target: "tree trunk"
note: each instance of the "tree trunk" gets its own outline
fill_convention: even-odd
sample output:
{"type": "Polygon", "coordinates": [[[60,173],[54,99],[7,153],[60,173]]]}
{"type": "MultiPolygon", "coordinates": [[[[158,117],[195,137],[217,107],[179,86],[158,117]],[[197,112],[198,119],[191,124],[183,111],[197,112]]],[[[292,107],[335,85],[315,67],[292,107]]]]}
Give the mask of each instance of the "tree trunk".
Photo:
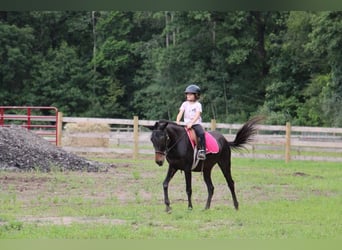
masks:
{"type": "Polygon", "coordinates": [[[96,71],[96,59],[95,61],[96,53],[96,30],[95,15],[95,11],[92,11],[92,20],[93,36],[93,55],[94,66],[93,68],[95,74],[96,71]]]}
{"type": "Polygon", "coordinates": [[[259,11],[252,11],[251,13],[254,18],[257,35],[257,43],[258,41],[257,48],[257,54],[259,58],[262,63],[262,68],[260,73],[262,77],[266,76],[268,73],[268,67],[266,63],[266,59],[265,40],[264,38],[265,34],[266,22],[265,18],[267,18],[267,14],[266,13],[266,17],[262,17],[262,13],[259,11]]]}
{"type": "MultiPolygon", "coordinates": [[[[169,21],[168,17],[168,13],[169,12],[165,11],[165,27],[167,31],[168,27],[169,21]]],[[[168,30],[165,35],[166,43],[166,47],[169,47],[169,37],[168,30]]]]}

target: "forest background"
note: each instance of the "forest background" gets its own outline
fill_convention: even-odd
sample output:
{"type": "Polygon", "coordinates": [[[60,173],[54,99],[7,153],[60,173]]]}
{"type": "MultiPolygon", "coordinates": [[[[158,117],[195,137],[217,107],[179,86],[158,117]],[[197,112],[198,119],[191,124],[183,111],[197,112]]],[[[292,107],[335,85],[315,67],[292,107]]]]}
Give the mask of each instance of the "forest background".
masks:
{"type": "Polygon", "coordinates": [[[131,118],[135,114],[141,119],[175,119],[179,107],[184,98],[184,89],[188,84],[195,83],[201,86],[204,122],[214,118],[219,122],[244,122],[251,116],[258,114],[266,115],[268,124],[284,124],[288,121],[295,125],[318,126],[342,126],[342,11],[231,11],[227,12],[209,11],[36,11],[16,12],[0,11],[0,105],[56,106],[65,116],[121,118],[131,118]]]}

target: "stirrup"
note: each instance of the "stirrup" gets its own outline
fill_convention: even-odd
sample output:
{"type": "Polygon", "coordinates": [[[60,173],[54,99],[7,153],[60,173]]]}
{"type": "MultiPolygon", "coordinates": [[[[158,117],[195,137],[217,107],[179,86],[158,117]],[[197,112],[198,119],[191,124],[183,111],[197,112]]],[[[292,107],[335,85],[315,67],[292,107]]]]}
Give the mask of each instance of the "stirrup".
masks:
{"type": "Polygon", "coordinates": [[[206,158],[206,154],[205,150],[199,150],[197,156],[198,159],[201,160],[205,160],[206,158]]]}

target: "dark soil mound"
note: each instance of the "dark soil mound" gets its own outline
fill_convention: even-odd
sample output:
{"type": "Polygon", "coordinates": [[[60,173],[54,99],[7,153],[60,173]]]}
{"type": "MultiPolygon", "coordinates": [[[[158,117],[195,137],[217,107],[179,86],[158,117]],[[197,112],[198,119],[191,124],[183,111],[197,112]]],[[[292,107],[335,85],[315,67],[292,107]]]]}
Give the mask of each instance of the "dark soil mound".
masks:
{"type": "Polygon", "coordinates": [[[54,145],[33,132],[19,126],[13,126],[9,127],[0,127],[0,169],[20,171],[34,170],[38,170],[46,172],[53,170],[80,170],[94,172],[101,171],[106,169],[106,165],[99,163],[90,161],[76,155],[70,153],[54,145]]]}

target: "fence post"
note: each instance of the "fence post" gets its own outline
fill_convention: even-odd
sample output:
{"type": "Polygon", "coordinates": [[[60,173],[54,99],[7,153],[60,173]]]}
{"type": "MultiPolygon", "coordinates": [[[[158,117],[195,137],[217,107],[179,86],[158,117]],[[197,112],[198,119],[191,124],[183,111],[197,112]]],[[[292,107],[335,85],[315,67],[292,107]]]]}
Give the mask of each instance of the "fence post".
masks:
{"type": "Polygon", "coordinates": [[[138,120],[138,116],[134,116],[133,119],[133,130],[134,142],[133,157],[135,160],[138,159],[139,147],[138,149],[139,142],[139,138],[138,125],[139,121],[138,120]]]}
{"type": "Polygon", "coordinates": [[[4,108],[0,108],[0,126],[3,126],[4,124],[4,108]]]}
{"type": "Polygon", "coordinates": [[[215,119],[211,119],[211,131],[215,131],[216,129],[216,120],[215,119]]]}
{"type": "Polygon", "coordinates": [[[286,137],[285,148],[285,162],[288,163],[291,161],[291,126],[290,122],[287,122],[286,125],[286,132],[285,139],[286,137]]]}
{"type": "Polygon", "coordinates": [[[58,112],[57,118],[56,131],[56,144],[58,147],[62,146],[62,126],[63,118],[63,114],[62,112],[58,112]]]}
{"type": "Polygon", "coordinates": [[[30,130],[31,126],[31,109],[29,106],[27,109],[27,129],[30,130]]]}

